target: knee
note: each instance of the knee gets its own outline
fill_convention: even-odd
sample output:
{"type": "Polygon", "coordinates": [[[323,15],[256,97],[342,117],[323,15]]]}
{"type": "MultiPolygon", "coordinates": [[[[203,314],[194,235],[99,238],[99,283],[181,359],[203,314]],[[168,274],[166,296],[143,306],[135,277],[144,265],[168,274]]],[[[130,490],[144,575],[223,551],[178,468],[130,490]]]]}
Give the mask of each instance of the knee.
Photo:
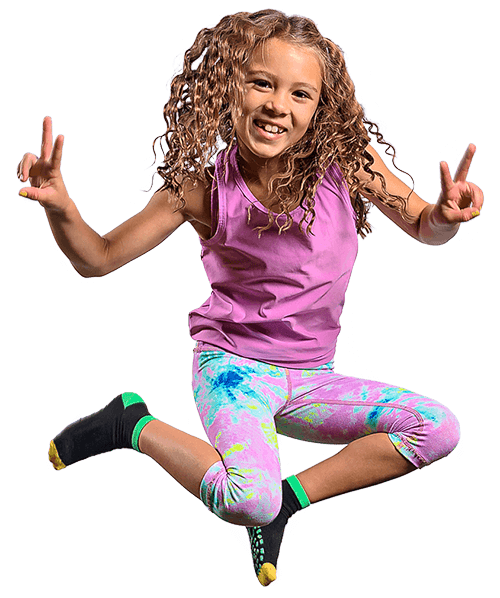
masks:
{"type": "Polygon", "coordinates": [[[439,415],[429,419],[426,423],[427,430],[425,446],[425,457],[429,464],[447,456],[455,449],[459,442],[460,438],[460,425],[456,416],[447,407],[441,406],[436,412],[439,415]]]}
{"type": "Polygon", "coordinates": [[[281,506],[281,502],[265,506],[266,501],[264,499],[263,503],[259,500],[257,505],[254,501],[243,500],[243,501],[235,503],[227,508],[221,510],[216,514],[227,522],[237,525],[249,527],[262,527],[268,525],[278,516],[281,506]]]}
{"type": "Polygon", "coordinates": [[[440,436],[439,443],[440,441],[441,447],[442,457],[449,455],[454,450],[458,444],[460,439],[460,425],[456,416],[449,410],[447,410],[447,416],[439,436],[440,436]]]}
{"type": "Polygon", "coordinates": [[[394,432],[392,439],[397,449],[417,467],[421,468],[449,455],[456,447],[460,438],[460,427],[457,417],[445,406],[436,402],[425,399],[421,404],[417,406],[412,417],[408,417],[400,428],[394,432]]]}
{"type": "Polygon", "coordinates": [[[202,482],[200,496],[202,500],[209,510],[225,521],[237,525],[249,527],[265,526],[272,522],[277,516],[281,508],[282,497],[281,492],[281,479],[274,482],[269,480],[264,484],[234,472],[228,473],[220,462],[211,468],[202,482]]]}
{"type": "Polygon", "coordinates": [[[236,484],[230,482],[226,490],[225,495],[220,503],[220,507],[218,511],[214,511],[217,515],[226,521],[234,524],[249,527],[257,527],[269,525],[276,518],[280,511],[282,499],[281,492],[281,483],[277,489],[270,486],[263,487],[257,486],[252,488],[247,486],[240,487],[236,484]]]}

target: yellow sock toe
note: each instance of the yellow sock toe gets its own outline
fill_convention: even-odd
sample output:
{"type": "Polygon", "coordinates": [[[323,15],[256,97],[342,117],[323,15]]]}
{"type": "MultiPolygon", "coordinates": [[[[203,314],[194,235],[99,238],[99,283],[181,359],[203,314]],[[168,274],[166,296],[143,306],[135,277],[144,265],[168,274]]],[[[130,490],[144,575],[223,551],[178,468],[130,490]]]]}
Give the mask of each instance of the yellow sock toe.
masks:
{"type": "Polygon", "coordinates": [[[56,470],[60,470],[66,467],[66,466],[62,461],[59,456],[58,452],[53,440],[51,440],[49,450],[49,459],[53,466],[56,470]]]}
{"type": "Polygon", "coordinates": [[[264,563],[258,575],[258,580],[263,586],[267,586],[276,580],[276,571],[275,566],[270,563],[264,563]]]}

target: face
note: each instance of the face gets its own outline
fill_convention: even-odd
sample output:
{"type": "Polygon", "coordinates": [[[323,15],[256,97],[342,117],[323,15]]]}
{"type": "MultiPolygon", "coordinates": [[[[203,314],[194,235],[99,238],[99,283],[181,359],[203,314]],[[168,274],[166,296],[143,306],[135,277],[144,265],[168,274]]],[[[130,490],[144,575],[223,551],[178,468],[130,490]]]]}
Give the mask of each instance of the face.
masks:
{"type": "Polygon", "coordinates": [[[236,124],[236,130],[241,156],[248,161],[270,160],[278,157],[284,150],[300,140],[307,130],[318,105],[321,92],[322,79],[320,63],[314,51],[302,46],[291,44],[279,39],[273,38],[265,43],[261,50],[256,51],[245,72],[245,94],[241,114],[236,124]]]}

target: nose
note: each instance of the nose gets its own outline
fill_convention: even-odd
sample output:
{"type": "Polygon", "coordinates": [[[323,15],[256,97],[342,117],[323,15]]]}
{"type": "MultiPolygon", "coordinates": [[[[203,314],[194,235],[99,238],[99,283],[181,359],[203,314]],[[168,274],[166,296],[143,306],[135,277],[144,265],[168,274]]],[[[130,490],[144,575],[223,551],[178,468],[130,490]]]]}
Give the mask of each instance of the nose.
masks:
{"type": "Polygon", "coordinates": [[[268,99],[264,107],[270,112],[277,115],[284,115],[289,113],[289,107],[287,97],[285,92],[275,91],[268,99]]]}

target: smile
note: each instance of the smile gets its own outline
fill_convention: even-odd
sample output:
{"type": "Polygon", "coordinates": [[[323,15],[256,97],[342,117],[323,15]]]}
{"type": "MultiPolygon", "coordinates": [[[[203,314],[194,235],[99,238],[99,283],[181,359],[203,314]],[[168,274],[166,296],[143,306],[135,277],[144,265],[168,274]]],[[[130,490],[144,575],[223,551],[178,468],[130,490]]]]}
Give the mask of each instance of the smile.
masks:
{"type": "Polygon", "coordinates": [[[256,127],[268,133],[274,134],[274,135],[286,133],[286,129],[273,124],[267,123],[263,121],[259,121],[257,119],[254,123],[256,127]]]}

